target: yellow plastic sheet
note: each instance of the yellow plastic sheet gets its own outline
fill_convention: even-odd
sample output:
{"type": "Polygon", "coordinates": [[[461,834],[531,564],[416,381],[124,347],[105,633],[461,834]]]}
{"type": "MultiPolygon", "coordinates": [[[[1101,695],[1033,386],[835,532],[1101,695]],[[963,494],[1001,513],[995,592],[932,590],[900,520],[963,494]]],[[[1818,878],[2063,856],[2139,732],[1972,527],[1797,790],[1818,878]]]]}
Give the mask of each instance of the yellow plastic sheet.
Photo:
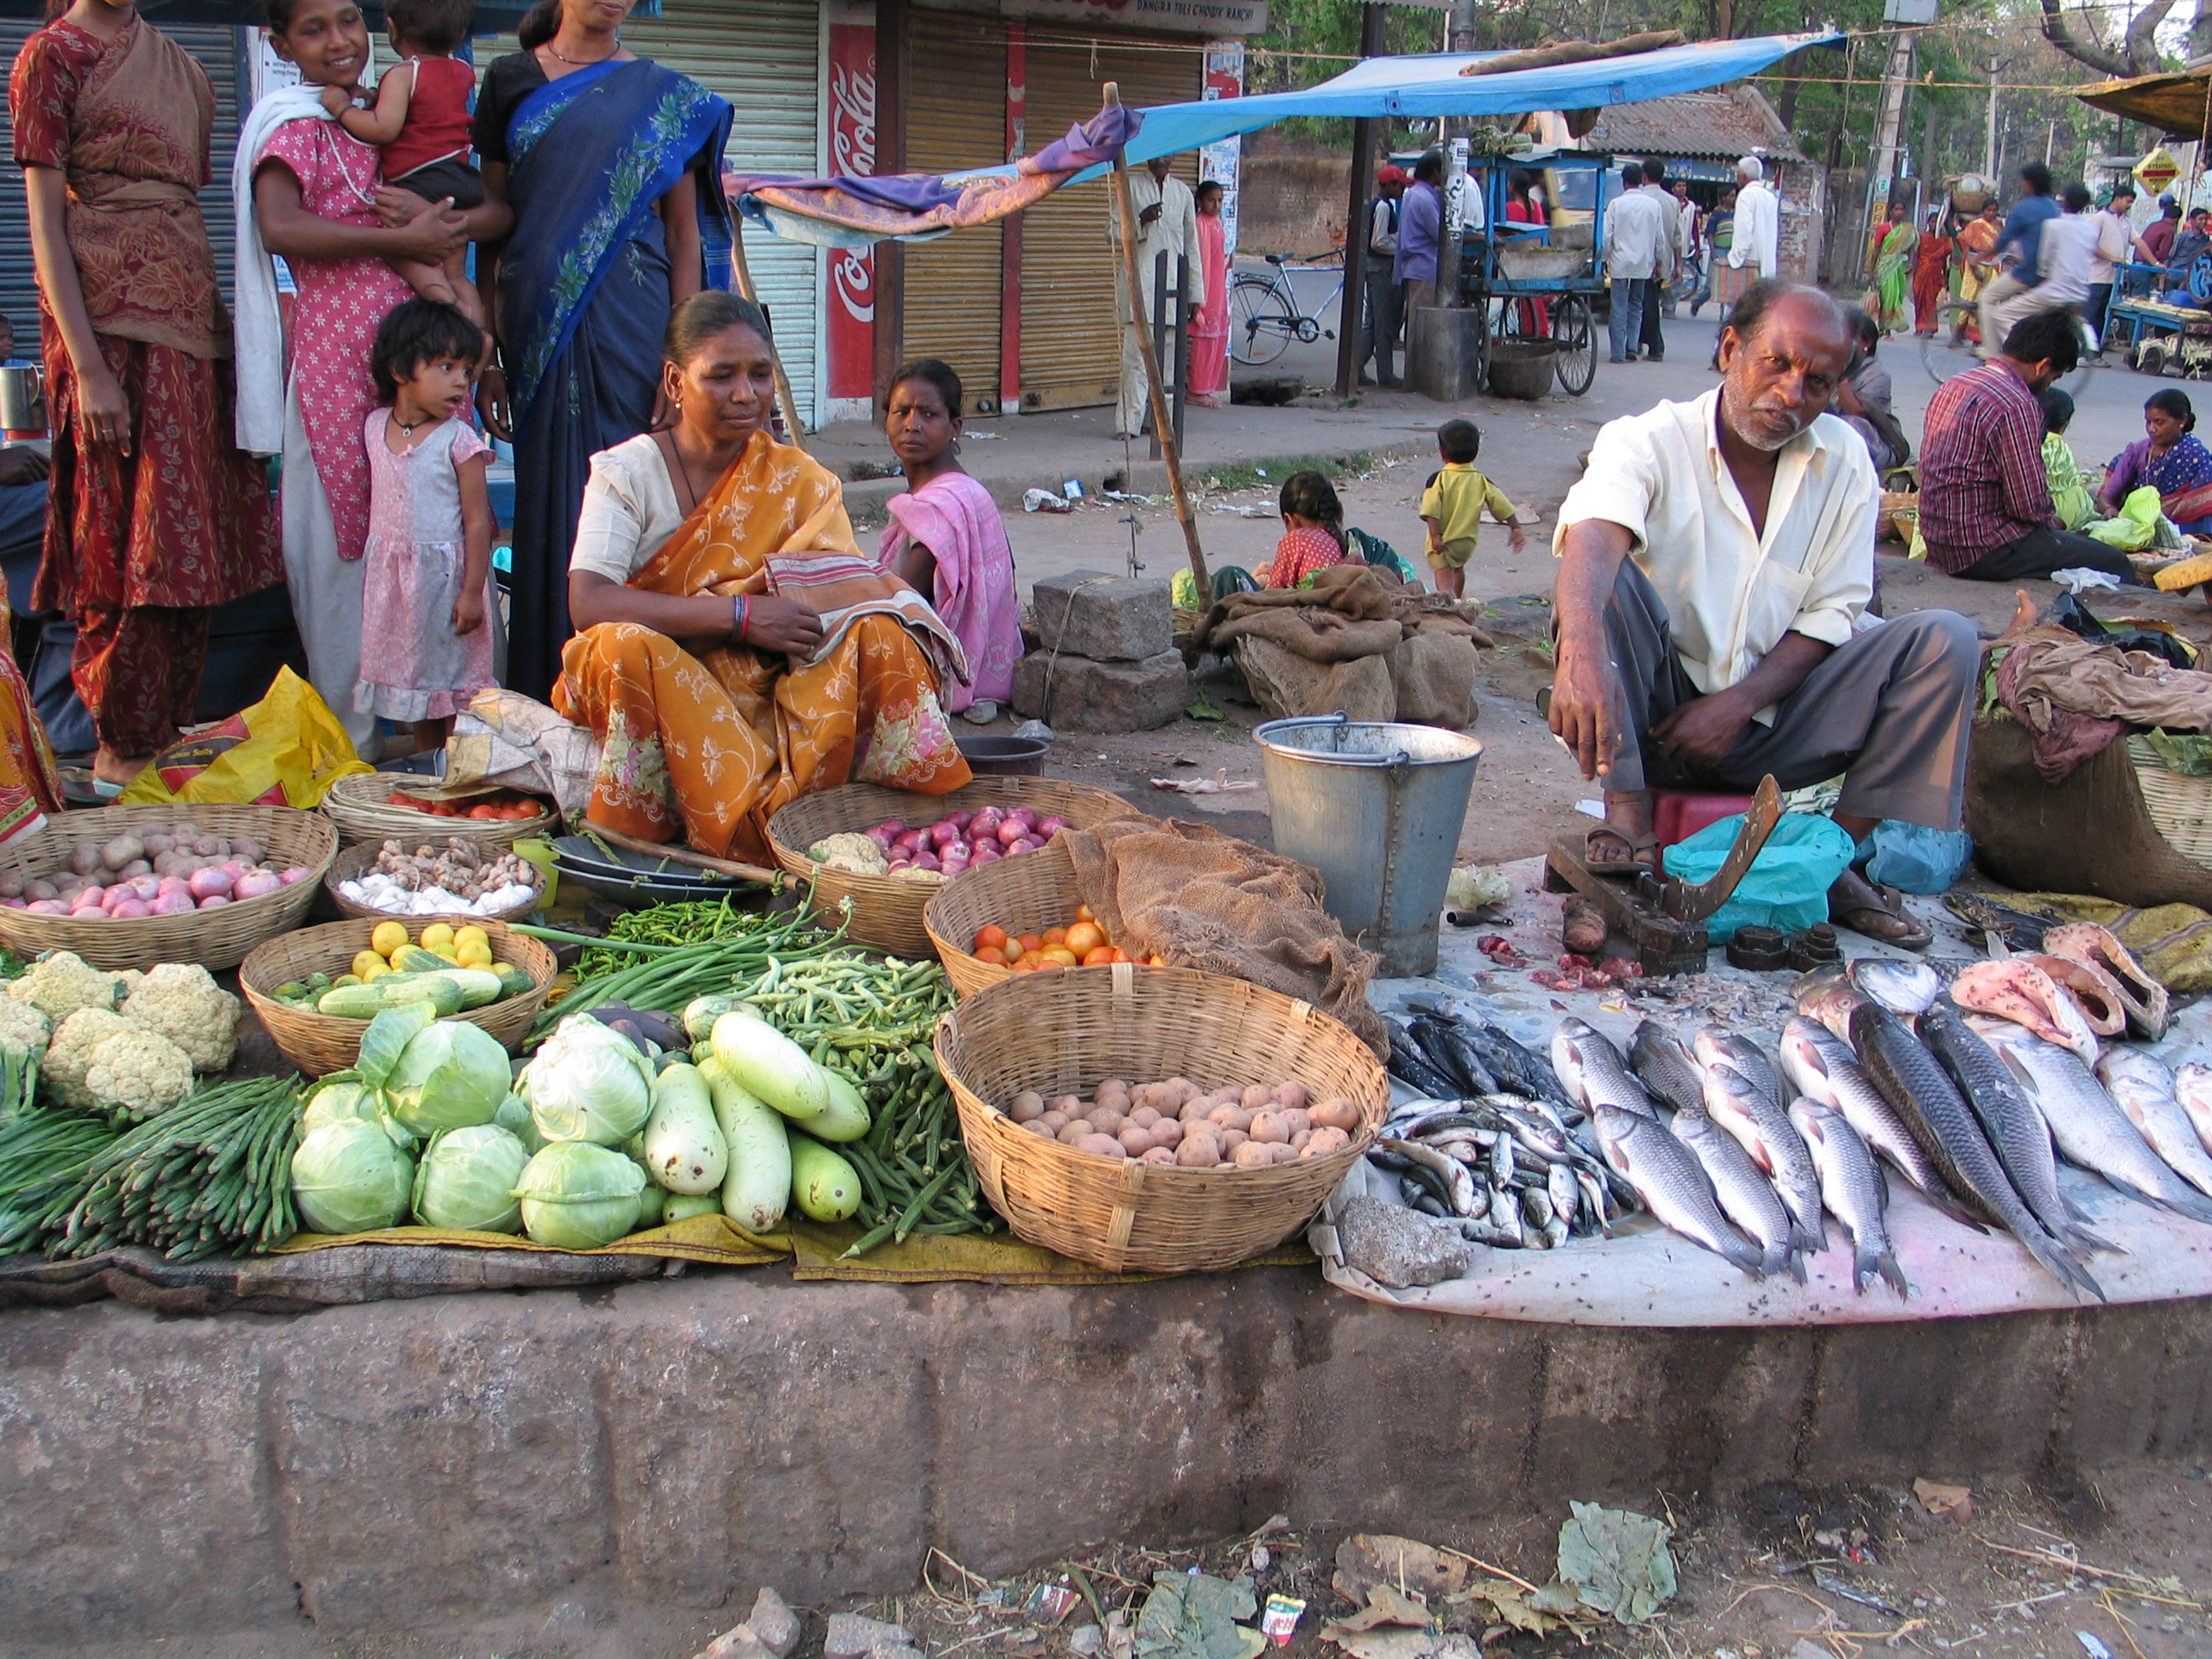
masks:
{"type": "Polygon", "coordinates": [[[434,1245],[577,1255],[639,1255],[681,1259],[724,1266],[750,1266],[777,1261],[792,1252],[791,1240],[778,1234],[759,1238],[739,1231],[720,1214],[707,1214],[632,1235],[593,1251],[571,1252],[507,1234],[411,1225],[342,1236],[301,1233],[276,1249],[276,1254],[296,1253],[355,1244],[434,1245]]]}
{"type": "Polygon", "coordinates": [[[362,759],[338,722],[313,688],[288,668],[280,670],[264,699],[241,713],[165,750],[124,791],[119,799],[125,804],[180,802],[276,805],[313,810],[340,777],[373,769],[362,759]]]}

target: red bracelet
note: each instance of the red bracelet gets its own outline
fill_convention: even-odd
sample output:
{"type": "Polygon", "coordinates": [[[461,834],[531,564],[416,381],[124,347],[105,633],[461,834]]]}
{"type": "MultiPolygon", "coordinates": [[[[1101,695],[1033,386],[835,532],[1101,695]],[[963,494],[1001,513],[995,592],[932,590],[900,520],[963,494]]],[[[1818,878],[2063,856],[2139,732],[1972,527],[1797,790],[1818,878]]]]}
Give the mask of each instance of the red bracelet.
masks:
{"type": "Polygon", "coordinates": [[[733,596],[734,617],[732,633],[732,638],[742,642],[749,629],[749,599],[741,594],[733,596]]]}

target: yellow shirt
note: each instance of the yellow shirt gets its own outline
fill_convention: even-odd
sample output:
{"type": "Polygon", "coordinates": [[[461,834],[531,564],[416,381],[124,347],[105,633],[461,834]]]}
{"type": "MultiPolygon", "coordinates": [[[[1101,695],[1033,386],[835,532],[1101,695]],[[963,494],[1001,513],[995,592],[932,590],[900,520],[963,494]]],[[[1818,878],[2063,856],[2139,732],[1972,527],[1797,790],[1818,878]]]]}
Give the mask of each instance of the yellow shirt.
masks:
{"type": "Polygon", "coordinates": [[[1512,522],[1516,510],[1503,492],[1471,463],[1447,463],[1425,489],[1419,509],[1420,517],[1438,520],[1437,538],[1445,544],[1473,540],[1477,535],[1486,506],[1499,523],[1512,522]]]}

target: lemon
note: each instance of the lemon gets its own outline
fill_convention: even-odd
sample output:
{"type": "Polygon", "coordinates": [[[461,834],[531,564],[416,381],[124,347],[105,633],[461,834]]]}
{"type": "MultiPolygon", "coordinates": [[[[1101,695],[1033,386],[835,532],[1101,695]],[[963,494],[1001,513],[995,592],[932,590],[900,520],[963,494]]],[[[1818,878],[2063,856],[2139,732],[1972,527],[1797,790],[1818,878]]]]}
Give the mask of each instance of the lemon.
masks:
{"type": "Polygon", "coordinates": [[[410,942],[405,927],[396,921],[385,921],[378,924],[371,935],[370,950],[387,959],[410,942]]]}
{"type": "Polygon", "coordinates": [[[349,971],[365,981],[374,971],[388,971],[388,962],[374,949],[358,952],[349,964],[349,971]]]}
{"type": "Polygon", "coordinates": [[[441,954],[453,947],[456,938],[454,931],[448,924],[440,922],[431,924],[424,928],[419,942],[423,948],[441,954]]]}
{"type": "Polygon", "coordinates": [[[489,945],[462,944],[457,951],[458,963],[459,966],[488,969],[491,968],[493,961],[492,953],[489,945]]]}
{"type": "Polygon", "coordinates": [[[489,940],[486,930],[478,926],[468,925],[461,927],[455,932],[453,938],[457,948],[466,948],[473,945],[489,948],[489,940]]]}

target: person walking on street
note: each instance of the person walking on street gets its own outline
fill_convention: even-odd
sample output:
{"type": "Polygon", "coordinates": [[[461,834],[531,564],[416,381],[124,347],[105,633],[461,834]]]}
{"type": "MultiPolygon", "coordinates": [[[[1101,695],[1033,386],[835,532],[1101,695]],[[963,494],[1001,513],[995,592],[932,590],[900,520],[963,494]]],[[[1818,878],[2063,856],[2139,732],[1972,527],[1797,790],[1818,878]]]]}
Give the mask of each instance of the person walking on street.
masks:
{"type": "Polygon", "coordinates": [[[1439,248],[1443,223],[1441,185],[1444,173],[1445,157],[1440,149],[1430,149],[1415,162],[1413,184],[1404,195],[1399,216],[1398,243],[1394,263],[1394,279],[1400,286],[1401,305],[1409,349],[1413,316],[1420,309],[1436,307],[1439,248]]]}
{"type": "Polygon", "coordinates": [[[1697,204],[1689,197],[1686,181],[1678,179],[1672,181],[1670,191],[1679,222],[1679,242],[1682,251],[1681,270],[1674,287],[1668,295],[1663,313],[1669,319],[1677,316],[1679,303],[1695,295],[1702,266],[1704,249],[1700,211],[1697,204]]]}
{"type": "Polygon", "coordinates": [[[2123,180],[2094,220],[2096,234],[2088,297],[2082,308],[2084,319],[2102,344],[2106,331],[2106,319],[2119,270],[2130,264],[2136,238],[2129,216],[2136,198],[2134,188],[2123,180]]]}
{"type": "Polygon", "coordinates": [[[1899,201],[1890,205],[1887,228],[1882,233],[1876,250],[1874,297],[1878,308],[1875,318],[1883,333],[1896,331],[1903,327],[1913,264],[1919,243],[1919,234],[1911,226],[1909,205],[1899,201]]]}
{"type": "Polygon", "coordinates": [[[1978,344],[1980,338],[1978,307],[1980,292],[1997,275],[1996,253],[2004,216],[2000,204],[1993,197],[1987,200],[1978,215],[1963,224],[1957,237],[1960,261],[1957,290],[1959,299],[1968,303],[1957,313],[1950,343],[1954,347],[1968,338],[1978,344]]]}
{"type": "MultiPolygon", "coordinates": [[[[1715,297],[1722,302],[1725,318],[1737,298],[1753,283],[1772,279],[1778,260],[1779,202],[1771,187],[1764,181],[1764,165],[1758,157],[1747,155],[1737,161],[1738,183],[1726,268],[1715,285],[1715,297]]],[[[1710,366],[1717,372],[1721,368],[1718,339],[1710,366]]]]}
{"type": "Polygon", "coordinates": [[[2032,292],[2045,279],[2039,259],[2044,227],[2063,211],[2056,198],[2051,170],[2041,163],[2028,163],[2018,174],[2025,194],[2006,216],[1998,236],[1996,252],[2001,264],[2010,258],[2002,273],[1981,289],[1978,301],[1982,339],[1979,352],[1985,360],[1996,357],[2012,325],[2039,307],[2028,305],[2000,315],[2000,308],[2032,292]]]}
{"type": "Polygon", "coordinates": [[[1724,269],[1732,245],[1736,191],[1732,188],[1723,192],[1715,208],[1706,216],[1702,228],[1705,251],[1696,289],[1692,296],[1690,313],[1694,319],[1704,304],[1713,297],[1716,273],[1724,269]]]}
{"type": "MultiPolygon", "coordinates": [[[[1685,252],[1678,204],[1664,181],[1664,162],[1649,159],[1643,164],[1644,181],[1640,189],[1660,211],[1661,235],[1654,275],[1645,287],[1640,336],[1645,356],[1651,362],[1663,361],[1664,347],[1662,324],[1662,297],[1670,296],[1679,285],[1685,252]]],[[[1670,298],[1666,308],[1672,309],[1670,298]]]]}
{"type": "MultiPolygon", "coordinates": [[[[1116,436],[1141,436],[1151,410],[1139,331],[1153,325],[1157,258],[1163,252],[1168,256],[1168,281],[1175,282],[1177,259],[1187,259],[1184,301],[1186,316],[1197,313],[1206,304],[1206,274],[1202,267],[1194,196],[1188,186],[1172,176],[1170,159],[1163,155],[1129,173],[1130,203],[1138,223],[1136,315],[1130,313],[1130,297],[1117,279],[1115,287],[1121,351],[1121,374],[1116,436]]],[[[1121,239],[1118,215],[1109,213],[1108,233],[1119,268],[1121,239]]]]}
{"type": "Polygon", "coordinates": [[[1948,286],[1954,240],[1942,232],[1941,210],[1929,212],[1915,252],[1911,280],[1913,331],[1917,336],[1932,337],[1937,327],[1940,310],[1948,286]]]}
{"type": "Polygon", "coordinates": [[[1642,191],[1642,166],[1631,161],[1621,169],[1622,191],[1606,209],[1602,230],[1610,290],[1608,307],[1609,362],[1620,364],[1632,361],[1644,320],[1644,295],[1659,266],[1666,230],[1657,203],[1642,191]]]}
{"type": "Polygon", "coordinates": [[[1386,165],[1377,173],[1376,194],[1370,205],[1370,226],[1365,262],[1365,307],[1363,313],[1357,370],[1364,385],[1370,361],[1375,366],[1374,382],[1384,387],[1395,387],[1401,383],[1394,364],[1401,325],[1401,295],[1395,273],[1401,199],[1410,175],[1395,165],[1386,165]]]}

